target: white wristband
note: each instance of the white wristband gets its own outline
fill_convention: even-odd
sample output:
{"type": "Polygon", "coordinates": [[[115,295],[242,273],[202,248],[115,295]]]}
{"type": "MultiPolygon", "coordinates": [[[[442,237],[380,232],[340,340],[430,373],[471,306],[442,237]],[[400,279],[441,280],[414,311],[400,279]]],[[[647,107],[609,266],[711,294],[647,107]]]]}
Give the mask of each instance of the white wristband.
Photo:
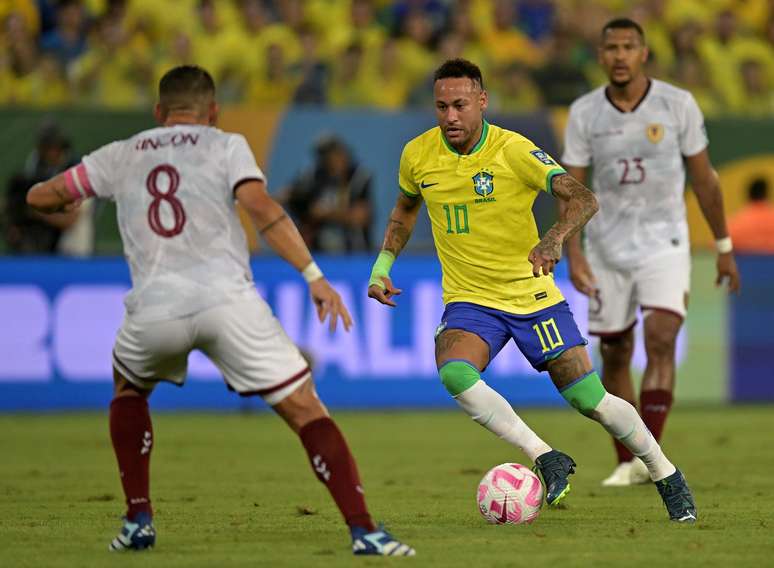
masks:
{"type": "Polygon", "coordinates": [[[718,253],[723,254],[730,253],[733,249],[732,240],[729,236],[724,238],[718,239],[716,241],[716,248],[718,253]]]}
{"type": "Polygon", "coordinates": [[[303,269],[301,273],[306,282],[309,283],[320,279],[324,276],[322,272],[316,263],[313,261],[303,269]]]}

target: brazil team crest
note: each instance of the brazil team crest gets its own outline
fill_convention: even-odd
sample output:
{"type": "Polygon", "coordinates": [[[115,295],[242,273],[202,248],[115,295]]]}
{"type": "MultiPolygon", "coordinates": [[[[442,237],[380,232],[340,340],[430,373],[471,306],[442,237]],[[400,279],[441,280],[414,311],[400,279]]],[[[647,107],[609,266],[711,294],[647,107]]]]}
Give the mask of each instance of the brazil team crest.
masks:
{"type": "Polygon", "coordinates": [[[648,125],[646,131],[647,138],[650,142],[655,144],[659,142],[663,139],[664,133],[664,127],[662,124],[654,123],[648,125]]]}
{"type": "Polygon", "coordinates": [[[474,189],[477,194],[482,197],[485,198],[489,197],[494,190],[493,175],[489,172],[485,171],[481,171],[472,177],[474,184],[474,189]]]}

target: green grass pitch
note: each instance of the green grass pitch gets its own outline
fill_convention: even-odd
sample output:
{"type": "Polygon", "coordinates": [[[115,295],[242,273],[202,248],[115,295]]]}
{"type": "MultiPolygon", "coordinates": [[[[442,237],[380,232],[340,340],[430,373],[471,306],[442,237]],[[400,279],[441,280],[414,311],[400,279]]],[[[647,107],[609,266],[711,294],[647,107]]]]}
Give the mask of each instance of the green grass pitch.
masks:
{"type": "Polygon", "coordinates": [[[0,415],[0,564],[4,566],[141,566],[145,567],[210,566],[374,566],[386,562],[403,562],[416,566],[506,567],[639,566],[767,566],[774,556],[774,407],[679,408],[669,417],[665,450],[686,474],[696,496],[700,520],[694,527],[671,524],[653,486],[603,490],[598,483],[613,467],[611,442],[599,426],[567,410],[529,410],[521,414],[552,445],[572,455],[579,465],[565,509],[544,511],[531,526],[488,526],[477,513],[474,491],[483,472],[497,463],[527,459],[457,412],[335,413],[358,459],[372,513],[418,550],[415,559],[352,558],[347,533],[324,487],[313,477],[299,442],[277,417],[270,414],[158,414],[154,417],[155,445],[152,461],[152,490],[158,535],[155,551],[118,555],[107,553],[107,544],[119,528],[123,504],[104,414],[0,415]]]}

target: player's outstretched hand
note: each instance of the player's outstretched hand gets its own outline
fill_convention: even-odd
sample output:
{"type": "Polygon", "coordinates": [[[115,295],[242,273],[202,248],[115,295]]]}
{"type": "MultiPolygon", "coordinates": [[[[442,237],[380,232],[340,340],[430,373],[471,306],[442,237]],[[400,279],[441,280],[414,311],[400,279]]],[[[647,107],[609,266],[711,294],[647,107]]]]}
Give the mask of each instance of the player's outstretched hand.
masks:
{"type": "Polygon", "coordinates": [[[568,257],[569,265],[570,279],[575,289],[585,295],[592,297],[596,296],[597,290],[596,281],[586,257],[582,254],[575,254],[577,255],[568,257]]]}
{"type": "Polygon", "coordinates": [[[340,318],[347,332],[352,325],[352,319],[340,296],[324,277],[314,281],[309,284],[309,289],[318,314],[319,321],[323,322],[329,317],[329,326],[331,333],[336,330],[338,319],[340,318]]]}
{"type": "Polygon", "coordinates": [[[726,281],[729,293],[739,293],[741,285],[740,278],[733,254],[731,253],[719,254],[717,258],[717,271],[716,286],[720,286],[726,281]]]}
{"type": "Polygon", "coordinates": [[[393,307],[397,305],[391,298],[401,294],[402,290],[394,287],[390,278],[382,276],[381,278],[384,284],[383,288],[375,284],[370,285],[368,289],[368,296],[375,299],[381,303],[393,307]]]}
{"type": "Polygon", "coordinates": [[[543,275],[548,275],[553,272],[555,266],[561,258],[562,246],[561,242],[554,239],[547,239],[545,237],[529,252],[528,260],[533,264],[533,276],[538,277],[541,275],[541,269],[543,275]]]}

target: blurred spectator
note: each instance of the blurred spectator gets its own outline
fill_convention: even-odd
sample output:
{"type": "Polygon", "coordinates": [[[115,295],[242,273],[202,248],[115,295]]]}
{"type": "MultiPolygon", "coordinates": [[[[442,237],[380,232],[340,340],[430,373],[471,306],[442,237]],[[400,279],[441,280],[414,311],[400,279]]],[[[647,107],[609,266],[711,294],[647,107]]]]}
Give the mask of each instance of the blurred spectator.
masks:
{"type": "Polygon", "coordinates": [[[670,33],[665,21],[665,6],[668,0],[647,0],[634,6],[631,12],[631,18],[642,26],[645,32],[646,42],[650,51],[666,69],[674,68],[675,60],[674,50],[670,33]]]}
{"type": "Polygon", "coordinates": [[[756,178],[748,188],[748,204],[730,218],[729,225],[729,231],[735,250],[740,252],[774,254],[774,207],[768,197],[768,181],[763,178],[756,178]]]}
{"type": "Polygon", "coordinates": [[[532,42],[528,36],[517,27],[517,14],[515,4],[512,0],[495,0],[492,9],[492,28],[481,33],[485,47],[494,64],[501,66],[516,61],[531,67],[539,66],[543,61],[543,55],[540,49],[532,42]]]}
{"type": "Polygon", "coordinates": [[[711,86],[709,79],[709,74],[701,60],[695,56],[687,56],[678,60],[673,73],[673,80],[676,85],[691,92],[705,116],[711,117],[719,114],[721,108],[721,104],[717,95],[711,86]]]}
{"type": "Polygon", "coordinates": [[[155,60],[154,71],[154,85],[158,85],[164,74],[171,69],[179,65],[192,64],[196,62],[193,50],[193,46],[190,36],[182,30],[169,34],[163,53],[155,60]]]}
{"type": "Polygon", "coordinates": [[[326,252],[353,252],[370,250],[371,198],[372,174],[357,163],[345,143],[336,136],[322,136],[315,145],[315,165],[293,182],[283,193],[289,210],[296,219],[301,233],[311,250],[326,252]]]}
{"type": "Polygon", "coordinates": [[[427,22],[431,34],[436,34],[442,29],[446,22],[446,7],[444,3],[439,0],[399,0],[392,3],[392,5],[390,17],[394,30],[405,30],[406,22],[407,19],[417,14],[421,14],[423,20],[427,22]]]}
{"type": "Polygon", "coordinates": [[[250,72],[254,69],[256,61],[264,62],[264,52],[245,55],[245,47],[241,42],[242,35],[238,27],[232,23],[239,19],[233,3],[213,0],[199,0],[195,13],[195,23],[191,28],[191,37],[196,63],[211,72],[218,86],[218,97],[221,102],[230,102],[238,100],[245,94],[250,77],[250,72]]]}
{"type": "Polygon", "coordinates": [[[735,113],[774,116],[755,93],[757,82],[770,91],[774,83],[774,0],[591,0],[587,1],[529,0],[176,0],[172,3],[155,0],[0,0],[0,104],[28,104],[39,106],[73,103],[133,108],[147,102],[154,76],[173,61],[196,62],[211,70],[219,84],[219,100],[224,103],[248,102],[252,85],[276,74],[278,55],[296,87],[292,100],[299,104],[335,104],[394,108],[400,98],[410,105],[427,103],[429,75],[444,59],[461,56],[477,63],[488,78],[516,63],[527,67],[538,82],[549,105],[567,100],[563,93],[584,75],[589,86],[607,82],[595,60],[600,28],[612,17],[625,12],[643,25],[652,57],[646,69],[651,76],[677,78],[686,88],[697,80],[697,66],[707,77],[699,88],[702,105],[709,114],[735,113]],[[111,21],[122,38],[107,57],[102,35],[104,21],[111,21]],[[385,69],[398,82],[386,84],[390,96],[375,99],[385,69]],[[551,71],[561,70],[559,94],[546,91],[551,71]],[[45,78],[53,78],[57,87],[42,95],[39,86],[45,78]],[[340,81],[357,58],[357,80],[340,81]],[[48,57],[39,57],[37,49],[60,60],[57,69],[48,57]],[[406,82],[411,86],[409,96],[400,95],[406,82]],[[364,78],[374,78],[378,84],[363,84],[364,78]],[[755,112],[747,105],[752,95],[755,112]],[[62,77],[71,85],[63,90],[62,77]],[[341,92],[351,86],[354,93],[341,92]]]}
{"type": "Polygon", "coordinates": [[[328,79],[328,66],[319,55],[317,38],[310,28],[304,28],[300,33],[299,37],[302,48],[301,60],[290,68],[291,74],[297,79],[297,85],[293,100],[294,104],[303,105],[324,105],[327,101],[328,79]]]}
{"type": "Polygon", "coordinates": [[[737,22],[735,14],[730,10],[723,10],[716,16],[712,34],[707,35],[700,40],[699,47],[703,59],[711,64],[707,65],[714,88],[721,94],[725,103],[731,108],[738,109],[743,105],[743,89],[741,84],[740,69],[734,53],[738,46],[737,22]]]}
{"type": "Polygon", "coordinates": [[[491,65],[490,58],[480,39],[479,32],[474,23],[471,11],[467,3],[460,2],[451,10],[449,18],[449,32],[440,40],[438,63],[460,57],[476,62],[486,78],[491,65]],[[454,49],[454,54],[444,52],[450,48],[448,41],[450,36],[456,37],[461,44],[460,49],[454,49]]]}
{"type": "Polygon", "coordinates": [[[302,0],[277,0],[277,13],[280,19],[268,25],[261,34],[261,39],[265,47],[274,44],[282,45],[287,63],[293,65],[302,58],[302,47],[299,38],[299,33],[305,28],[305,8],[302,0]]]}
{"type": "Polygon", "coordinates": [[[117,108],[128,108],[150,104],[154,97],[151,83],[153,76],[150,47],[141,37],[132,35],[119,16],[104,16],[97,23],[95,32],[91,39],[92,48],[72,65],[72,76],[79,94],[79,102],[117,108]]]}
{"type": "Polygon", "coordinates": [[[356,43],[349,46],[339,58],[334,67],[332,77],[329,84],[328,101],[331,106],[338,107],[361,107],[368,106],[371,101],[371,89],[368,83],[368,75],[364,67],[364,54],[362,46],[356,43]]]}
{"type": "Polygon", "coordinates": [[[527,34],[533,42],[540,43],[549,38],[553,27],[553,19],[556,7],[553,1],[549,0],[523,0],[517,3],[517,12],[519,21],[523,22],[524,27],[527,34]]]}
{"type": "Polygon", "coordinates": [[[402,71],[403,67],[403,62],[394,40],[390,39],[384,42],[380,50],[377,66],[372,76],[368,81],[371,87],[370,98],[370,106],[388,110],[398,110],[405,105],[410,87],[408,79],[402,71]]]}
{"type": "Polygon", "coordinates": [[[369,55],[377,52],[387,36],[386,30],[376,22],[374,4],[373,0],[352,0],[348,15],[343,21],[346,25],[336,26],[327,26],[328,30],[326,37],[327,48],[330,53],[338,53],[353,43],[359,43],[369,55]]]}
{"type": "Polygon", "coordinates": [[[81,0],[60,0],[57,8],[56,27],[42,36],[40,44],[41,48],[44,52],[53,54],[64,68],[86,52],[86,15],[81,0]]]}
{"type": "Polygon", "coordinates": [[[741,63],[741,71],[743,91],[743,98],[739,110],[740,112],[749,116],[757,117],[770,116],[774,114],[774,90],[772,85],[767,79],[764,68],[760,62],[756,60],[748,60],[741,63]]]}
{"type": "MultiPolygon", "coordinates": [[[[26,205],[26,194],[31,186],[61,172],[77,163],[77,159],[71,154],[71,143],[55,124],[46,124],[40,131],[36,147],[27,159],[22,171],[11,177],[6,194],[6,214],[7,218],[6,237],[10,252],[18,254],[51,254],[56,252],[64,233],[75,226],[79,218],[84,212],[77,209],[66,213],[43,215],[33,211],[26,205]]],[[[90,224],[86,218],[86,225],[90,224]]]]}
{"type": "Polygon", "coordinates": [[[397,46],[398,56],[403,66],[403,72],[408,82],[412,84],[422,79],[435,68],[436,60],[432,49],[433,35],[433,28],[430,20],[426,13],[420,10],[411,10],[402,19],[401,35],[397,38],[397,46]]]}
{"type": "Polygon", "coordinates": [[[72,99],[69,85],[59,61],[51,54],[44,54],[39,57],[35,70],[25,77],[20,86],[23,90],[25,103],[35,107],[46,108],[68,105],[72,99]]]}
{"type": "Polygon", "coordinates": [[[494,81],[489,89],[490,97],[490,108],[494,111],[500,113],[518,114],[537,111],[543,103],[540,90],[532,79],[526,67],[518,63],[512,63],[500,72],[495,74],[494,81]]]}
{"type": "Polygon", "coordinates": [[[296,90],[297,82],[291,77],[285,57],[284,49],[281,44],[270,44],[265,53],[266,61],[251,81],[248,92],[247,102],[263,107],[284,106],[290,102],[296,90]]]}
{"type": "Polygon", "coordinates": [[[4,22],[11,14],[15,14],[23,20],[25,28],[33,35],[37,35],[40,31],[41,24],[39,11],[36,0],[4,0],[0,2],[0,22],[4,22]]]}
{"type": "Polygon", "coordinates": [[[534,78],[541,91],[543,99],[548,106],[569,105],[577,98],[588,91],[590,86],[582,70],[573,60],[573,39],[571,34],[558,33],[553,38],[546,64],[535,71],[534,78]]]}
{"type": "Polygon", "coordinates": [[[0,59],[3,59],[0,68],[5,68],[7,90],[0,95],[6,102],[17,103],[25,102],[25,80],[35,70],[38,55],[36,45],[26,26],[24,19],[17,13],[12,13],[5,19],[2,40],[3,45],[0,54],[0,59]]]}

